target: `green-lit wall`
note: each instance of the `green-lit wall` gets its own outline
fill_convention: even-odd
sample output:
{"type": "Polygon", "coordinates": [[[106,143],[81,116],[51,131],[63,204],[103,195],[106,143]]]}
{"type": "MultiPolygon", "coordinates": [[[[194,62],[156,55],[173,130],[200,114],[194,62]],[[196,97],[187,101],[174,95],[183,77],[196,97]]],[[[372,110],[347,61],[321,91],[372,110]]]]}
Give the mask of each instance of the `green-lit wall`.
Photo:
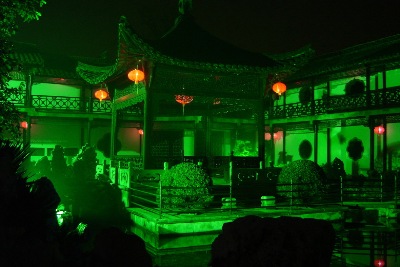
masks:
{"type": "Polygon", "coordinates": [[[32,95],[37,95],[56,96],[75,97],[79,97],[80,95],[81,88],[76,86],[72,86],[60,84],[38,83],[33,83],[32,88],[32,95]]]}

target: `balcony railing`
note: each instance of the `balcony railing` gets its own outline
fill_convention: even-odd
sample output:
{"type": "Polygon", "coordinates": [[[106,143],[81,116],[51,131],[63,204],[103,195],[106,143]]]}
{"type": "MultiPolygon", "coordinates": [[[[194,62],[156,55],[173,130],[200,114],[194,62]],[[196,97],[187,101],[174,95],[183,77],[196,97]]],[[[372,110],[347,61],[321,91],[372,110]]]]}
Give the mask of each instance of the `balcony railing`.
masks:
{"type": "MultiPolygon", "coordinates": [[[[27,102],[26,91],[14,90],[8,95],[8,101],[9,101],[18,107],[31,107],[36,108],[41,110],[58,111],[72,112],[95,113],[100,113],[111,114],[112,110],[112,103],[110,100],[106,100],[100,101],[96,99],[75,97],[61,96],[36,95],[32,95],[30,103],[27,102]]],[[[127,113],[138,115],[142,115],[141,109],[133,107],[126,110],[126,114],[127,113]]]]}
{"type": "Polygon", "coordinates": [[[381,89],[363,93],[358,95],[350,96],[342,95],[329,97],[329,98],[315,100],[306,104],[298,103],[293,103],[282,105],[277,105],[272,108],[272,110],[266,110],[265,115],[265,119],[278,119],[291,118],[304,117],[312,115],[320,115],[330,113],[335,113],[347,111],[356,111],[370,109],[376,109],[386,107],[400,107],[400,87],[394,87],[386,90],[381,89]]]}
{"type": "MultiPolygon", "coordinates": [[[[337,96],[331,96],[328,98],[315,100],[306,104],[298,103],[293,103],[282,105],[276,105],[270,110],[265,110],[265,119],[278,119],[304,117],[314,115],[320,115],[330,113],[335,113],[347,111],[356,111],[370,109],[377,109],[385,107],[400,107],[400,86],[387,89],[381,89],[363,93],[358,95],[350,96],[343,95],[337,96]]],[[[18,106],[23,107],[32,107],[49,110],[62,110],[67,111],[93,113],[112,113],[111,100],[98,101],[98,99],[61,96],[35,95],[31,95],[31,103],[26,103],[27,99],[25,91],[16,90],[8,96],[8,100],[18,106]]],[[[142,115],[142,110],[138,107],[131,107],[125,111],[131,114],[142,115]]]]}
{"type": "Polygon", "coordinates": [[[36,95],[32,96],[32,107],[43,109],[64,110],[78,111],[81,110],[81,102],[79,97],[73,97],[55,96],[51,96],[36,95]]]}

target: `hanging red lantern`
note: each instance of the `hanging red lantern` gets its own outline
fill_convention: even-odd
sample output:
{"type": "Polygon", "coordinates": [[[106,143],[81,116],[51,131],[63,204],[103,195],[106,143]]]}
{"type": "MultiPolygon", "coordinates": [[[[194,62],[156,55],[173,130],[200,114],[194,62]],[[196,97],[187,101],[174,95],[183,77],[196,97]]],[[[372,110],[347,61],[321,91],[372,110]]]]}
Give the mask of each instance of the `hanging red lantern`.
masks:
{"type": "Polygon", "coordinates": [[[193,96],[181,95],[175,95],[175,99],[178,103],[182,104],[183,112],[183,116],[184,114],[184,109],[185,105],[190,103],[192,102],[194,98],[193,96]]]}
{"type": "Polygon", "coordinates": [[[382,259],[378,259],[374,260],[374,266],[377,267],[384,267],[385,265],[385,261],[382,259]]]}
{"type": "Polygon", "coordinates": [[[138,82],[143,81],[145,77],[144,72],[138,69],[134,69],[130,71],[129,70],[128,76],[129,80],[133,81],[134,82],[136,83],[134,84],[138,84],[138,82]]]}
{"type": "Polygon", "coordinates": [[[380,135],[384,134],[385,130],[385,129],[381,124],[380,126],[376,126],[374,129],[374,133],[380,135]]]}
{"type": "Polygon", "coordinates": [[[100,103],[103,100],[108,98],[109,94],[106,88],[101,88],[97,90],[96,90],[94,95],[95,95],[96,98],[99,99],[100,103]]]}
{"type": "Polygon", "coordinates": [[[143,129],[138,129],[138,133],[139,135],[143,135],[144,133],[143,129]]]}
{"type": "Polygon", "coordinates": [[[272,87],[272,90],[279,95],[280,95],[286,91],[286,86],[285,84],[281,82],[279,82],[275,83],[272,87]]]}
{"type": "Polygon", "coordinates": [[[20,127],[24,129],[27,129],[28,127],[28,122],[27,121],[23,121],[20,123],[20,127]]]}

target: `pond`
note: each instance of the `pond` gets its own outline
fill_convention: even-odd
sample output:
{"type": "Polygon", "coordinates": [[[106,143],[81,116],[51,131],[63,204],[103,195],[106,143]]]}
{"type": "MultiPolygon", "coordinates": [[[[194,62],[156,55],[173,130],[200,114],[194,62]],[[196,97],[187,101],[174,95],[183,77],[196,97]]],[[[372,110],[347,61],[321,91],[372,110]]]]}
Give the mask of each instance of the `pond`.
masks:
{"type": "MultiPolygon", "coordinates": [[[[387,266],[391,267],[400,266],[400,226],[396,220],[392,219],[388,220],[382,218],[374,224],[343,222],[335,222],[334,227],[337,234],[336,243],[331,263],[331,267],[335,267],[344,266],[348,267],[387,266]]],[[[154,266],[161,267],[207,267],[211,259],[211,244],[219,233],[176,236],[164,236],[158,237],[154,234],[133,226],[132,231],[146,241],[148,251],[152,255],[154,266]]]]}

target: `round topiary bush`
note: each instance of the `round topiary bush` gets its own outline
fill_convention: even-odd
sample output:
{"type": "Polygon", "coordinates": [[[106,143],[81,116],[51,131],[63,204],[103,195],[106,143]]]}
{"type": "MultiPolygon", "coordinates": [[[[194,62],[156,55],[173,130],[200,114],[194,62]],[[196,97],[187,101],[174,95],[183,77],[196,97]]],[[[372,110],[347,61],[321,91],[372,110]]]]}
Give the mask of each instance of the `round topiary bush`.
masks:
{"type": "Polygon", "coordinates": [[[211,179],[202,168],[193,163],[185,162],[176,165],[162,174],[160,180],[162,187],[162,205],[164,208],[181,209],[198,209],[205,208],[211,202],[213,198],[208,188],[211,184],[211,179]]]}
{"type": "Polygon", "coordinates": [[[313,161],[307,160],[297,160],[292,162],[283,168],[278,178],[277,192],[281,196],[293,201],[293,204],[307,204],[313,201],[321,201],[325,190],[326,175],[321,167],[313,161]]]}

